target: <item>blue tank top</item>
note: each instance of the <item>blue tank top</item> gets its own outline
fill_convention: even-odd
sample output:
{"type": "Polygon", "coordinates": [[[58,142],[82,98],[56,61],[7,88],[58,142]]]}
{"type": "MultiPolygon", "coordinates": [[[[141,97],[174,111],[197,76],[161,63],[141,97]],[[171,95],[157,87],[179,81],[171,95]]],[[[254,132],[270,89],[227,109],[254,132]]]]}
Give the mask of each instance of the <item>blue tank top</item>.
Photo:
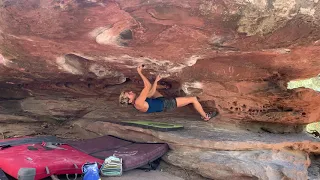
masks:
{"type": "Polygon", "coordinates": [[[162,99],[158,98],[154,99],[150,98],[146,98],[146,101],[149,105],[149,109],[148,107],[147,113],[160,112],[162,112],[164,108],[164,104],[162,99]]]}

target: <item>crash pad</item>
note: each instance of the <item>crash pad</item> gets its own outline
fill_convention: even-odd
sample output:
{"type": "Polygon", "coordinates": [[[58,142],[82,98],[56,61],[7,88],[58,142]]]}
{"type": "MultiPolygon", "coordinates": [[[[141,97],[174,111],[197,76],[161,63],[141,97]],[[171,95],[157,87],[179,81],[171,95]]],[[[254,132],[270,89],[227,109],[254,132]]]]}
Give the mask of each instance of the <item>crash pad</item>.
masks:
{"type": "Polygon", "coordinates": [[[49,136],[47,137],[29,137],[0,140],[0,168],[9,175],[17,179],[24,180],[34,179],[36,180],[46,178],[52,175],[73,174],[81,174],[82,172],[81,167],[88,162],[96,162],[101,165],[105,158],[113,155],[123,159],[123,170],[125,171],[141,167],[150,163],[164,155],[169,149],[168,145],[163,143],[139,143],[126,140],[111,136],[103,136],[98,138],[74,141],[63,141],[49,136]]]}
{"type": "Polygon", "coordinates": [[[36,179],[34,180],[42,179],[48,177],[52,175],[69,174],[82,174],[81,168],[84,163],[89,162],[97,162],[102,163],[103,161],[97,158],[93,157],[70,146],[66,144],[59,145],[57,148],[48,148],[50,147],[45,145],[49,143],[47,140],[54,140],[52,139],[41,139],[41,136],[36,138],[26,138],[8,139],[0,142],[2,143],[1,147],[5,147],[0,150],[0,168],[5,172],[16,179],[23,180],[36,179]]]}
{"type": "Polygon", "coordinates": [[[73,147],[94,157],[104,160],[105,158],[113,155],[117,157],[122,158],[123,162],[123,170],[126,171],[140,167],[146,165],[151,162],[159,158],[165,154],[169,149],[168,145],[164,143],[139,143],[131,141],[126,140],[112,136],[107,135],[93,139],[84,140],[68,142],[67,143],[73,147]]]}
{"type": "Polygon", "coordinates": [[[143,128],[156,130],[161,131],[172,131],[179,130],[184,128],[184,126],[179,124],[173,124],[160,122],[146,121],[122,121],[121,124],[130,126],[134,126],[143,128]]]}

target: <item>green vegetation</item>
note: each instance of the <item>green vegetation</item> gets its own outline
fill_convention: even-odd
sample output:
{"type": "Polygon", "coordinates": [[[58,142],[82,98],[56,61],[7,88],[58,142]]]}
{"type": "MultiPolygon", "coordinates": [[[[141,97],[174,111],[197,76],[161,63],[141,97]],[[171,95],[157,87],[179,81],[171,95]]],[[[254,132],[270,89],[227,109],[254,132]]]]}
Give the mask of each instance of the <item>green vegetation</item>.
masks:
{"type": "Polygon", "coordinates": [[[312,78],[300,80],[295,80],[288,82],[288,87],[286,88],[291,89],[300,88],[304,87],[305,88],[309,88],[314,90],[320,92],[320,74],[317,76],[312,78]]]}
{"type": "MultiPolygon", "coordinates": [[[[289,82],[287,87],[288,89],[301,88],[309,88],[319,92],[320,94],[320,74],[317,76],[312,78],[300,80],[294,80],[289,82]]],[[[309,132],[311,132],[315,130],[319,132],[320,132],[320,122],[317,122],[309,124],[306,127],[306,131],[309,132]]]]}
{"type": "Polygon", "coordinates": [[[320,122],[317,122],[309,124],[306,126],[306,131],[311,133],[311,132],[315,130],[316,131],[320,132],[320,122]]]}

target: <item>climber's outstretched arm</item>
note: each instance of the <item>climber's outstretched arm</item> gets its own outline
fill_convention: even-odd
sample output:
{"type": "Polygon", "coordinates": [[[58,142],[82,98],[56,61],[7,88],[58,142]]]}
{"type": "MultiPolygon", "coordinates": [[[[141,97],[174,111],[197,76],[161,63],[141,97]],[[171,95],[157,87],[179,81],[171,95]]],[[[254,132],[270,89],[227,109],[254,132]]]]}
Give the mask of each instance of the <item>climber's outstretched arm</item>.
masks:
{"type": "MultiPolygon", "coordinates": [[[[157,91],[158,82],[161,80],[161,76],[159,75],[158,75],[155,80],[150,91],[149,92],[148,96],[149,98],[154,96],[157,91]]],[[[158,92],[157,94],[159,94],[158,92]]]]}
{"type": "Polygon", "coordinates": [[[140,94],[135,101],[135,106],[138,108],[142,108],[144,107],[146,102],[145,101],[151,89],[151,85],[149,81],[142,73],[142,66],[138,66],[137,70],[144,83],[144,87],[140,94]]]}

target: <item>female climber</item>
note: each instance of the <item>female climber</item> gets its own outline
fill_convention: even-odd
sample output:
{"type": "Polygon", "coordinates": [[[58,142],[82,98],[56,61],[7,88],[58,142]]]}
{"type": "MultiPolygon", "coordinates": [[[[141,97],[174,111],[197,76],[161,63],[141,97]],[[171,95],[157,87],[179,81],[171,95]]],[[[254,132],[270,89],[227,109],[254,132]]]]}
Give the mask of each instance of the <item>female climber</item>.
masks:
{"type": "Polygon", "coordinates": [[[142,112],[149,113],[157,112],[170,111],[176,108],[185,106],[189,104],[193,104],[193,106],[201,116],[202,120],[208,121],[217,115],[217,112],[205,113],[201,105],[198,101],[196,97],[186,97],[166,98],[161,94],[157,91],[158,83],[161,78],[158,74],[152,86],[147,78],[143,75],[142,70],[143,66],[138,66],[137,69],[138,73],[142,79],[144,84],[144,87],[139,96],[135,93],[131,91],[124,91],[120,94],[119,101],[120,104],[131,104],[138,110],[142,112]]]}

